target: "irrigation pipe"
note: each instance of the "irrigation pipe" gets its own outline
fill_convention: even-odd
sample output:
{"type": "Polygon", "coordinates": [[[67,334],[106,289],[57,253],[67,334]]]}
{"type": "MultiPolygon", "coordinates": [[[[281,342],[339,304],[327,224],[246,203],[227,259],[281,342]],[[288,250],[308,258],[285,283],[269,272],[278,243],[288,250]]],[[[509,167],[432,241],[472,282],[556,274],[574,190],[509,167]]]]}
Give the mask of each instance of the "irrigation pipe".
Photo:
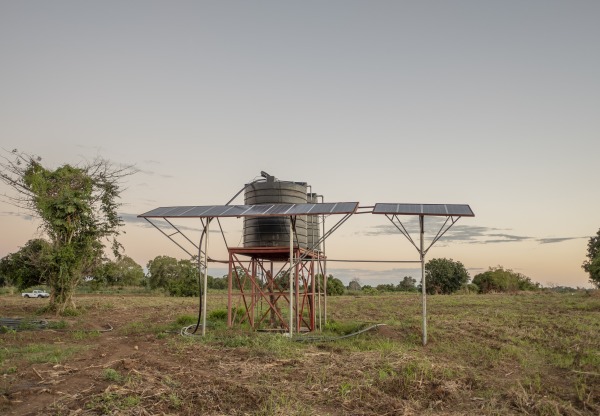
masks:
{"type": "Polygon", "coordinates": [[[29,320],[25,318],[0,318],[0,327],[4,327],[15,330],[22,330],[35,329],[50,330],[60,332],[97,332],[101,333],[113,331],[113,326],[108,323],[105,326],[108,328],[97,330],[77,330],[75,329],[67,330],[49,327],[49,322],[45,320],[29,320]]]}
{"type": "Polygon", "coordinates": [[[337,337],[321,337],[315,336],[309,337],[301,336],[303,337],[294,338],[294,341],[299,342],[329,342],[336,341],[347,338],[353,337],[363,333],[377,328],[381,326],[386,326],[386,324],[381,323],[379,324],[375,324],[355,332],[341,336],[337,337]]]}

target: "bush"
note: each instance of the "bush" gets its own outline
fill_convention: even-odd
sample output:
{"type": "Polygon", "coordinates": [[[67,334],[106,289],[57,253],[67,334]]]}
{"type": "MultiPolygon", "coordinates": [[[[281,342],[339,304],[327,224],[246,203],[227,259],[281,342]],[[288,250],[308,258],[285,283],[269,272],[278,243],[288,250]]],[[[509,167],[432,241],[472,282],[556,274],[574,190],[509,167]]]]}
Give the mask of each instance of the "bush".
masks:
{"type": "Polygon", "coordinates": [[[426,294],[449,294],[458,291],[462,286],[467,284],[469,277],[467,270],[461,262],[450,259],[442,258],[438,259],[433,259],[427,262],[425,266],[426,282],[426,294]]]}
{"type": "Polygon", "coordinates": [[[537,290],[541,286],[537,283],[533,283],[530,278],[519,273],[513,271],[509,269],[505,269],[501,266],[497,266],[475,276],[472,283],[478,286],[479,290],[479,293],[502,292],[515,292],[520,290],[524,291],[531,290],[537,290]]]}

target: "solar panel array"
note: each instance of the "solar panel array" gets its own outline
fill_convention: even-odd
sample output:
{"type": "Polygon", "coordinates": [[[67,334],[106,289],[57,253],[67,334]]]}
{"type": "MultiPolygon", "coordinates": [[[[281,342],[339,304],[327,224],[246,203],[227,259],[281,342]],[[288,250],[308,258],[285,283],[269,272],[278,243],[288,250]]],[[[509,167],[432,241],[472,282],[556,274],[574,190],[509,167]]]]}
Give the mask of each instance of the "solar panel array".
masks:
{"type": "Polygon", "coordinates": [[[377,203],[372,212],[374,214],[407,215],[447,216],[466,216],[473,217],[475,216],[469,205],[453,204],[418,204],[396,203],[377,203]]]}
{"type": "Polygon", "coordinates": [[[140,215],[138,217],[149,218],[187,218],[242,217],[277,216],[316,215],[343,214],[350,214],[355,212],[358,206],[358,202],[342,202],[340,203],[296,204],[277,204],[243,205],[191,206],[167,207],[160,207],[140,215]]]}

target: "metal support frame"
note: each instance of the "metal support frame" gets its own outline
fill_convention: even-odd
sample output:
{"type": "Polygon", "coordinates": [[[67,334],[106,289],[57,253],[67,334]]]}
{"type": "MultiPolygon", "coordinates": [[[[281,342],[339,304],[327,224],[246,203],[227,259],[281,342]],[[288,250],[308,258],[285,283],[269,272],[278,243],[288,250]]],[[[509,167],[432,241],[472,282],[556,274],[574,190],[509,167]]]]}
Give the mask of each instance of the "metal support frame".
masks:
{"type": "MultiPolygon", "coordinates": [[[[209,232],[209,225],[212,218],[207,218],[206,224],[204,226],[204,264],[203,287],[203,292],[202,315],[202,336],[206,335],[206,322],[207,300],[207,288],[208,266],[208,254],[209,232]]],[[[202,252],[199,248],[199,253],[202,254],[202,252]]],[[[199,264],[201,260],[199,255],[199,264]]]]}
{"type": "Polygon", "coordinates": [[[303,330],[314,331],[316,327],[315,312],[315,299],[319,295],[315,290],[314,257],[319,254],[294,246],[291,255],[293,267],[290,268],[289,254],[286,247],[229,248],[228,298],[228,326],[232,327],[236,324],[246,323],[254,329],[269,329],[282,331],[292,335],[303,330]],[[287,288],[280,286],[281,277],[286,277],[291,286],[287,288]],[[243,315],[236,314],[239,309],[244,311],[243,315]],[[287,307],[288,317],[283,311],[287,307]],[[296,260],[304,258],[300,263],[296,260]]]}
{"type": "MultiPolygon", "coordinates": [[[[247,320],[253,329],[263,323],[267,315],[271,316],[271,326],[278,318],[278,325],[292,336],[294,331],[299,332],[304,324],[310,332],[316,329],[315,309],[319,311],[318,326],[321,330],[322,320],[327,324],[327,259],[325,255],[325,240],[354,214],[361,214],[370,212],[358,210],[371,207],[358,207],[354,212],[345,214],[332,228],[326,231],[325,224],[326,215],[322,215],[323,236],[309,249],[301,249],[295,240],[295,216],[290,216],[290,239],[289,252],[284,256],[285,247],[229,248],[228,299],[228,323],[230,327],[234,324],[233,307],[233,284],[235,276],[240,292],[240,301],[244,304],[245,314],[242,320],[247,320]],[[281,273],[287,273],[289,278],[289,293],[283,292],[274,279],[281,273]],[[287,302],[289,310],[289,321],[285,322],[282,314],[277,305],[277,300],[282,298],[287,302]],[[266,303],[268,307],[267,313],[256,314],[256,307],[259,302],[266,303]],[[315,260],[317,264],[317,269],[323,276],[323,288],[320,281],[315,282],[315,260]],[[285,263],[277,274],[273,274],[273,261],[285,263]],[[250,256],[249,267],[244,266],[238,255],[250,256]],[[269,249],[281,250],[274,258],[269,256],[269,249]],[[245,286],[248,278],[250,283],[250,294],[245,293],[245,286]],[[308,308],[308,322],[304,317],[305,308],[308,308]],[[269,269],[264,267],[265,260],[271,264],[269,269]],[[321,243],[324,251],[315,250],[321,243]],[[243,276],[238,275],[239,270],[243,270],[243,276]],[[264,282],[259,278],[259,272],[263,276],[264,282]],[[321,296],[323,296],[323,308],[321,308],[321,296]],[[315,306],[315,298],[319,300],[315,306]]],[[[436,213],[421,213],[421,214],[411,212],[385,215],[399,231],[415,248],[419,254],[419,261],[372,261],[376,262],[421,263],[422,299],[422,326],[423,346],[427,345],[427,297],[425,267],[425,257],[431,247],[460,219],[462,215],[446,215],[446,219],[425,249],[425,216],[429,215],[444,216],[436,213]],[[398,215],[419,215],[419,241],[417,245],[400,219],[398,215]]],[[[205,335],[207,298],[206,293],[209,261],[226,262],[222,260],[211,260],[208,255],[208,234],[211,217],[200,217],[203,228],[199,244],[195,244],[175,225],[165,217],[160,217],[176,231],[169,235],[147,217],[143,216],[146,220],[191,257],[196,256],[174,240],[173,236],[179,234],[197,250],[199,278],[203,278],[202,327],[202,335],[205,335]]],[[[216,217],[226,246],[227,242],[218,217],[216,217]]],[[[226,204],[228,205],[242,192],[243,188],[226,204]]],[[[371,260],[350,260],[354,262],[371,262],[371,260]]],[[[333,261],[351,261],[349,260],[329,260],[333,261]]],[[[323,196],[317,195],[324,202],[323,196]]]]}
{"type": "Polygon", "coordinates": [[[423,346],[427,346],[427,301],[426,286],[425,263],[425,257],[430,248],[460,219],[460,216],[446,216],[446,219],[426,249],[425,246],[425,215],[419,215],[419,245],[418,247],[397,214],[386,214],[386,216],[400,232],[415,248],[419,254],[420,259],[421,271],[422,301],[422,340],[423,346]]]}

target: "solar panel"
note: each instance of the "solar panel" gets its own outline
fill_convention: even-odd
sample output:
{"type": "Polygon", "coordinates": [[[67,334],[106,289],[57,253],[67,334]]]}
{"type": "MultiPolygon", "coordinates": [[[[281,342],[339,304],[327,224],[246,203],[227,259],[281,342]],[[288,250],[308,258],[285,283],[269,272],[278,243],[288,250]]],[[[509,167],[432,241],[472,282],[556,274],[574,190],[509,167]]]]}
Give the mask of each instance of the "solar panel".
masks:
{"type": "Polygon", "coordinates": [[[194,218],[217,217],[243,217],[266,216],[282,216],[344,214],[350,214],[355,212],[358,206],[358,202],[344,202],[340,203],[298,204],[272,204],[250,205],[227,205],[203,206],[160,207],[140,215],[138,217],[149,218],[194,218]]]}
{"type": "Polygon", "coordinates": [[[469,205],[451,204],[416,204],[394,203],[376,203],[372,213],[375,214],[412,215],[445,216],[475,216],[469,205]]]}

